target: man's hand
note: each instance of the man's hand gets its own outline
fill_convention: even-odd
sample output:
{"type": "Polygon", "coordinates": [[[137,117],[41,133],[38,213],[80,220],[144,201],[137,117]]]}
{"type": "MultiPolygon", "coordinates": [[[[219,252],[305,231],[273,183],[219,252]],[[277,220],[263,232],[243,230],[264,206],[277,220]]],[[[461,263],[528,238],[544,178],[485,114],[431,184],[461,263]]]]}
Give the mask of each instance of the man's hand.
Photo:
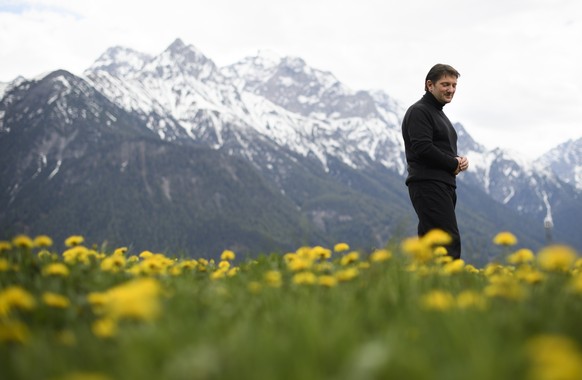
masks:
{"type": "Polygon", "coordinates": [[[462,171],[468,170],[469,164],[468,158],[463,156],[464,157],[456,157],[458,164],[457,168],[454,173],[456,175],[457,175],[462,171]]]}

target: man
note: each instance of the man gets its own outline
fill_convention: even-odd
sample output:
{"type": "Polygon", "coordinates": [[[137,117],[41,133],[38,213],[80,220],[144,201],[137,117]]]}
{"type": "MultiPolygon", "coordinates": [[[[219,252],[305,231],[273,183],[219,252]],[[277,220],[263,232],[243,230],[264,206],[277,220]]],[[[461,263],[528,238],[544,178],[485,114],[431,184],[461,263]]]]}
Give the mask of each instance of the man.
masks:
{"type": "Polygon", "coordinates": [[[451,235],[453,241],[447,248],[448,254],[457,260],[461,255],[461,241],[455,213],[456,199],[456,175],[468,168],[468,158],[457,156],[457,134],[451,123],[442,110],[444,105],[450,103],[456,90],[459,73],[450,65],[438,64],[431,68],[425,79],[425,95],[408,109],[403,119],[402,128],[408,172],[406,180],[411,201],[419,220],[417,233],[422,236],[432,229],[442,229],[451,235]]]}

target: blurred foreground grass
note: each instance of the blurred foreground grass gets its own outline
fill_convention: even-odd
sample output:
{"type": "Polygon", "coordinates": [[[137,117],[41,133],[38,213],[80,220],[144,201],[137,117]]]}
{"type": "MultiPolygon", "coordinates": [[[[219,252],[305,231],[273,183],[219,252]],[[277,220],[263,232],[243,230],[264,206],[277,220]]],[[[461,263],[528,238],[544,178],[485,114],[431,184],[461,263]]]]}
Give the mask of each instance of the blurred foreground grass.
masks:
{"type": "Polygon", "coordinates": [[[108,253],[86,247],[81,236],[69,237],[65,252],[53,252],[51,238],[18,236],[11,241],[0,242],[0,364],[2,379],[386,379],[561,379],[582,379],[582,260],[572,248],[551,245],[534,254],[528,249],[515,249],[515,237],[507,231],[497,235],[493,243],[507,247],[506,261],[478,269],[459,260],[451,261],[442,247],[448,237],[438,230],[421,239],[409,238],[396,246],[368,253],[352,251],[344,242],[330,248],[306,246],[285,255],[270,255],[237,262],[234,252],[224,250],[220,260],[182,258],[146,251],[134,255],[122,247],[108,253]]]}

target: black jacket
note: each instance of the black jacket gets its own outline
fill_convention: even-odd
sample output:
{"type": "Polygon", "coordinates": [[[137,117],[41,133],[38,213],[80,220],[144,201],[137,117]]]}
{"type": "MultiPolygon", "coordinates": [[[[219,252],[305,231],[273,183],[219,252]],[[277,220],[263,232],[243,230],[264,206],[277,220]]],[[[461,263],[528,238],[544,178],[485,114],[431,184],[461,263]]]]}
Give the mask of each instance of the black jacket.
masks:
{"type": "Polygon", "coordinates": [[[458,165],[457,157],[457,134],[451,123],[442,110],[443,106],[430,92],[426,92],[424,96],[407,110],[402,123],[402,131],[408,168],[408,175],[406,179],[406,184],[413,181],[436,180],[456,187],[456,177],[454,173],[458,165]]]}

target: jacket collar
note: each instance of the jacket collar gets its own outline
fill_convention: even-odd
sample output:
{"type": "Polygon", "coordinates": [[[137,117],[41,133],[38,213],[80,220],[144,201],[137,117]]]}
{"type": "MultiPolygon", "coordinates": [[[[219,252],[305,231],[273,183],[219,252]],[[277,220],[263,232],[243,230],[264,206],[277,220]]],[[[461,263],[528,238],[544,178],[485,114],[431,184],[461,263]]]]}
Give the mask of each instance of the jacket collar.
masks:
{"type": "Polygon", "coordinates": [[[442,110],[444,106],[444,104],[440,103],[430,92],[426,91],[422,98],[423,100],[437,108],[437,109],[442,110]]]}

